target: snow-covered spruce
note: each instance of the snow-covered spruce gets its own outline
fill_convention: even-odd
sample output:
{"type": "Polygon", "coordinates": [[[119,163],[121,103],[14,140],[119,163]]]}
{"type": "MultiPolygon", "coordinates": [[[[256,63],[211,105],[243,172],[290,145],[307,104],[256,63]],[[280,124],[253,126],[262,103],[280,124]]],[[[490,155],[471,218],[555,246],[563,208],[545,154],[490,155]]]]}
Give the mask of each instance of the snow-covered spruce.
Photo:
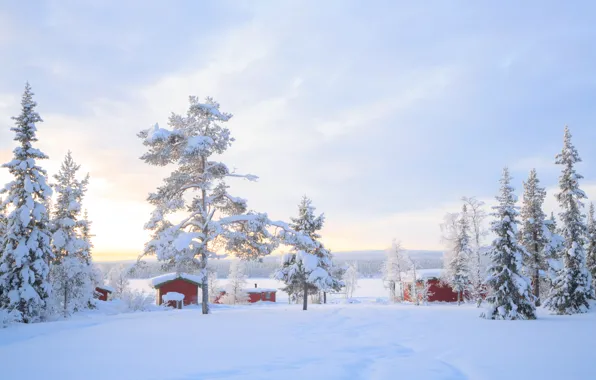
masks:
{"type": "Polygon", "coordinates": [[[235,260],[231,263],[230,267],[227,284],[225,288],[225,294],[221,299],[222,302],[226,304],[240,304],[247,303],[249,299],[248,294],[245,289],[248,277],[246,274],[246,264],[241,260],[235,260]]]}
{"type": "Polygon", "coordinates": [[[470,227],[471,243],[472,254],[469,258],[469,267],[470,285],[468,289],[469,298],[474,301],[478,307],[482,304],[485,293],[484,279],[485,277],[486,267],[481,250],[484,238],[488,235],[484,222],[487,217],[484,207],[485,203],[473,197],[463,197],[462,200],[467,207],[468,223],[470,227]]]}
{"type": "Polygon", "coordinates": [[[74,161],[70,152],[68,152],[58,173],[54,177],[55,182],[53,186],[57,197],[51,222],[52,238],[52,248],[54,256],[50,272],[50,278],[54,292],[53,297],[54,305],[65,317],[77,311],[89,307],[92,303],[95,285],[90,249],[88,225],[86,220],[81,220],[81,203],[85,194],[89,180],[88,174],[81,180],[77,179],[77,173],[80,168],[74,161]]]}
{"type": "Polygon", "coordinates": [[[28,323],[42,320],[46,311],[47,301],[51,293],[51,286],[48,280],[49,272],[49,262],[52,257],[50,242],[49,217],[47,208],[52,191],[47,184],[47,172],[37,165],[35,161],[49,158],[44,153],[32,146],[36,140],[36,123],[43,121],[35,109],[37,104],[33,100],[33,93],[27,82],[21,102],[22,110],[20,116],[13,118],[16,124],[11,130],[15,132],[15,139],[20,145],[14,149],[14,159],[3,165],[14,178],[0,193],[6,194],[4,205],[8,205],[12,212],[7,216],[6,235],[0,248],[2,252],[0,266],[0,308],[9,310],[16,320],[28,323]]]}
{"type": "Polygon", "coordinates": [[[344,284],[338,279],[330,274],[334,272],[330,253],[319,240],[321,236],[317,233],[324,225],[324,215],[315,216],[311,200],[304,195],[299,205],[299,214],[297,218],[292,218],[290,226],[293,230],[303,234],[308,238],[308,244],[297,242],[293,246],[293,252],[283,256],[280,267],[273,276],[278,280],[283,281],[286,285],[285,291],[292,296],[296,296],[300,291],[303,304],[303,310],[307,310],[308,295],[320,291],[337,290],[344,284]]]}
{"type": "Polygon", "coordinates": [[[571,141],[571,134],[568,127],[565,127],[564,138],[564,144],[562,152],[556,156],[556,164],[564,166],[559,181],[560,192],[556,196],[562,210],[559,216],[561,223],[561,234],[564,240],[564,249],[562,253],[562,262],[563,266],[554,282],[550,294],[544,305],[557,314],[573,314],[586,312],[589,307],[588,299],[592,297],[593,292],[591,279],[591,275],[587,268],[585,247],[587,230],[581,211],[583,204],[582,199],[586,198],[585,194],[579,187],[579,180],[584,177],[575,171],[575,164],[581,161],[578,152],[571,141]]]}
{"type": "Polygon", "coordinates": [[[492,208],[496,211],[492,215],[497,219],[492,222],[492,231],[496,237],[493,242],[489,254],[491,261],[488,270],[489,275],[485,282],[489,288],[489,294],[487,299],[489,306],[481,316],[488,319],[496,319],[513,320],[520,319],[527,320],[536,318],[534,300],[529,281],[521,272],[523,258],[527,253],[524,248],[517,240],[518,211],[515,205],[516,199],[513,188],[510,184],[511,178],[508,169],[504,168],[501,183],[500,195],[496,197],[499,205],[492,208]]]}
{"type": "Polygon", "coordinates": [[[203,278],[201,302],[204,315],[209,312],[209,292],[206,271],[209,259],[220,257],[215,251],[222,249],[240,259],[256,259],[271,253],[281,241],[288,245],[299,244],[307,246],[313,245],[310,239],[294,234],[285,223],[270,221],[266,214],[248,211],[246,200],[230,194],[225,180],[229,178],[240,178],[253,181],[258,178],[253,175],[241,175],[230,170],[223,162],[215,161],[212,157],[225,153],[233,141],[229,129],[223,126],[233,115],[221,112],[219,104],[209,97],[203,104],[192,95],[186,116],[173,114],[169,118],[170,129],[161,128],[156,124],[153,128],[140,132],[139,136],[149,151],[140,158],[149,164],[159,166],[174,165],[175,169],[154,194],[150,194],[148,200],[155,208],[151,218],[145,227],[153,232],[151,240],[145,246],[144,255],[156,255],[159,261],[169,262],[175,271],[179,272],[200,270],[203,278]],[[167,218],[175,213],[183,218],[175,224],[167,218]],[[269,226],[277,227],[277,232],[270,231],[269,226]]]}
{"type": "Polygon", "coordinates": [[[470,282],[469,263],[472,254],[472,250],[470,244],[467,208],[465,203],[462,208],[462,212],[457,222],[456,229],[456,236],[448,256],[448,261],[446,267],[446,276],[444,277],[453,290],[457,293],[457,302],[459,306],[463,299],[463,295],[469,287],[470,282]]]}
{"type": "Polygon", "coordinates": [[[587,238],[588,240],[586,252],[587,258],[587,267],[590,272],[592,277],[592,282],[596,276],[596,229],[595,210],[594,205],[592,202],[589,209],[587,228],[587,238]]]}
{"type": "Polygon", "coordinates": [[[542,208],[546,195],[545,189],[541,186],[535,169],[531,169],[527,182],[523,183],[524,191],[520,216],[521,220],[520,237],[520,241],[528,253],[524,258],[524,266],[526,274],[532,277],[532,281],[533,293],[536,299],[536,305],[540,306],[540,290],[541,278],[540,273],[546,269],[546,257],[545,250],[548,246],[549,241],[548,232],[548,227],[545,220],[546,216],[542,208]]]}
{"type": "Polygon", "coordinates": [[[386,258],[382,265],[381,270],[385,287],[389,290],[389,297],[391,302],[400,302],[404,300],[404,291],[402,283],[402,272],[405,267],[402,256],[403,254],[403,249],[400,242],[394,239],[391,247],[386,252],[386,258]]]}

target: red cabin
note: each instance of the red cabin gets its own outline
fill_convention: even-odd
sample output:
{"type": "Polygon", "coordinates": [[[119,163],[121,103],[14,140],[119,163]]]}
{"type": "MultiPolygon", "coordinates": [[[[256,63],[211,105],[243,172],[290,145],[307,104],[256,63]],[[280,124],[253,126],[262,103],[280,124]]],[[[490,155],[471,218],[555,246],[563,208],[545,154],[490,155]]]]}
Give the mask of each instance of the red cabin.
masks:
{"type": "Polygon", "coordinates": [[[97,286],[95,289],[94,297],[99,300],[103,301],[107,301],[110,294],[111,294],[115,291],[112,287],[105,285],[100,285],[102,286],[97,286]]]}
{"type": "MultiPolygon", "coordinates": [[[[151,281],[152,286],[156,289],[156,304],[160,306],[163,302],[162,296],[170,292],[180,293],[184,295],[183,305],[198,304],[199,302],[199,288],[203,279],[199,276],[182,273],[170,273],[153,278],[151,281]]],[[[175,306],[175,302],[171,301],[167,305],[175,306]]]]}
{"type": "MultiPolygon", "coordinates": [[[[426,284],[427,287],[427,302],[457,302],[457,294],[448,284],[444,284],[440,279],[443,269],[421,269],[416,271],[416,287],[418,296],[421,297],[426,284]]],[[[412,273],[403,274],[402,286],[404,286],[404,297],[405,301],[413,302],[411,293],[412,277],[412,273]]]]}

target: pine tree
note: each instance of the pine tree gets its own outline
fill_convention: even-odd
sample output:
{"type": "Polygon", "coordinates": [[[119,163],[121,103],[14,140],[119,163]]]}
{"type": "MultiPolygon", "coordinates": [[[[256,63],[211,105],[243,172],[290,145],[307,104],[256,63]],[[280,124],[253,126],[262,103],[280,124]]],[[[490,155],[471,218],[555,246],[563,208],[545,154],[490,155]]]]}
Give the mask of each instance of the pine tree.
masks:
{"type": "Polygon", "coordinates": [[[294,230],[305,235],[308,239],[309,246],[298,242],[293,247],[293,253],[284,255],[281,266],[274,275],[276,279],[284,282],[288,290],[294,294],[299,288],[302,292],[303,310],[307,310],[308,295],[321,291],[337,288],[339,280],[328,273],[333,266],[330,253],[319,240],[321,236],[317,233],[324,225],[324,215],[315,216],[311,200],[304,195],[299,206],[299,216],[291,219],[290,227],[294,230]]]}
{"type": "Polygon", "coordinates": [[[65,317],[75,312],[91,306],[94,291],[93,270],[89,242],[84,235],[88,228],[86,220],[81,220],[81,203],[86,192],[89,180],[88,174],[81,180],[77,180],[77,172],[81,167],[74,162],[69,151],[62,164],[60,171],[54,177],[55,182],[53,186],[57,197],[51,225],[52,233],[52,246],[54,258],[50,273],[51,280],[54,291],[55,305],[61,309],[65,317]]]}
{"type": "Polygon", "coordinates": [[[529,282],[521,273],[523,257],[527,255],[525,249],[517,240],[518,211],[515,205],[516,199],[513,188],[510,184],[511,180],[508,169],[504,168],[501,182],[500,195],[496,197],[499,205],[493,207],[496,220],[491,223],[492,230],[496,237],[492,244],[489,254],[491,263],[488,269],[489,275],[486,282],[490,289],[487,299],[489,306],[486,312],[482,314],[482,318],[493,319],[504,319],[509,320],[522,319],[527,320],[536,318],[534,301],[529,282]]]}
{"type": "Polygon", "coordinates": [[[27,82],[21,102],[22,110],[20,115],[14,118],[16,126],[10,129],[16,133],[15,139],[20,145],[14,151],[14,159],[3,165],[15,177],[0,193],[7,194],[3,205],[10,205],[12,210],[7,218],[6,233],[3,242],[0,266],[0,308],[7,309],[17,314],[17,319],[26,323],[40,321],[45,313],[48,299],[51,293],[51,286],[48,280],[49,265],[52,255],[50,244],[49,218],[47,206],[52,190],[47,184],[47,172],[36,164],[36,160],[48,159],[46,155],[31,145],[36,141],[36,123],[43,121],[34,108],[38,105],[33,100],[33,93],[27,82]]]}
{"type": "Polygon", "coordinates": [[[258,177],[251,175],[240,175],[230,170],[224,163],[213,160],[215,155],[220,155],[227,151],[233,141],[229,129],[223,126],[233,115],[219,111],[220,105],[208,97],[205,103],[201,103],[192,95],[186,116],[171,114],[169,121],[170,129],[163,129],[156,124],[154,128],[140,132],[139,136],[149,151],[140,158],[149,164],[159,166],[174,165],[176,168],[158,189],[147,198],[155,208],[151,218],[145,227],[153,232],[152,239],[146,244],[144,255],[156,255],[158,260],[170,263],[177,272],[198,268],[203,276],[202,289],[202,313],[209,314],[209,294],[206,270],[210,258],[222,257],[216,251],[223,250],[241,259],[257,259],[272,252],[277,246],[276,236],[290,244],[308,241],[291,233],[285,224],[271,222],[265,214],[248,212],[246,200],[230,195],[225,180],[229,178],[242,178],[254,181],[258,177]],[[175,213],[183,216],[180,222],[174,223],[167,218],[175,213]],[[269,231],[271,224],[281,229],[280,235],[276,235],[269,231]]]}
{"type": "Polygon", "coordinates": [[[457,234],[452,249],[448,266],[447,282],[457,294],[457,300],[459,306],[461,302],[463,293],[468,289],[470,281],[469,262],[472,255],[472,250],[470,245],[467,207],[465,203],[462,208],[462,213],[457,223],[457,234]]]}
{"type": "Polygon", "coordinates": [[[594,204],[590,203],[587,226],[588,232],[587,236],[588,240],[587,248],[586,252],[587,256],[587,267],[591,274],[592,279],[596,278],[596,228],[595,211],[594,204]]]}
{"type": "Polygon", "coordinates": [[[546,196],[546,192],[544,188],[540,187],[540,182],[537,176],[536,170],[532,168],[527,182],[523,182],[524,190],[521,212],[521,222],[520,241],[528,253],[524,261],[527,272],[532,278],[533,293],[536,299],[536,305],[540,306],[540,284],[541,280],[540,273],[546,268],[546,260],[545,249],[549,243],[549,239],[546,233],[548,229],[545,223],[546,216],[542,209],[543,204],[546,196]]]}
{"type": "Polygon", "coordinates": [[[588,300],[592,295],[593,291],[591,281],[591,275],[586,266],[586,257],[585,248],[587,229],[583,220],[581,210],[583,206],[582,199],[586,198],[585,194],[579,187],[579,180],[583,178],[575,169],[575,164],[581,161],[578,152],[571,141],[571,134],[567,126],[565,127],[564,140],[564,146],[562,152],[556,156],[556,164],[564,166],[559,181],[560,191],[556,196],[562,210],[559,215],[561,222],[561,234],[564,240],[564,250],[562,254],[563,267],[558,274],[545,305],[556,314],[573,314],[586,312],[590,306],[588,300]]]}
{"type": "Polygon", "coordinates": [[[382,265],[382,269],[383,280],[385,284],[385,287],[389,289],[390,297],[390,302],[403,301],[404,297],[402,279],[401,275],[404,267],[402,255],[403,249],[400,242],[394,239],[391,248],[386,251],[386,258],[382,265]],[[399,297],[398,294],[398,287],[399,289],[399,297]]]}

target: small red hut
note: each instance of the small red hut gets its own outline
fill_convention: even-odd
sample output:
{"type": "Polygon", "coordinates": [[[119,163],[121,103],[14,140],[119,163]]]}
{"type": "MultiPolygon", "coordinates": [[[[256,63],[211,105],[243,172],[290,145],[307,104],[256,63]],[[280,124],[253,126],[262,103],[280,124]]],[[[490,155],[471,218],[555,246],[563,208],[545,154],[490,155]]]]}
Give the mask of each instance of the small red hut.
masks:
{"type": "MultiPolygon", "coordinates": [[[[416,288],[419,298],[423,294],[426,285],[427,287],[427,302],[457,302],[457,294],[448,284],[444,284],[441,280],[441,275],[444,269],[421,269],[416,271],[416,288]]],[[[412,277],[412,273],[404,273],[402,276],[402,285],[404,288],[404,299],[407,301],[413,302],[411,293],[412,277]]]]}
{"type": "Polygon", "coordinates": [[[94,297],[99,300],[103,301],[107,301],[110,294],[111,294],[115,291],[112,287],[105,285],[100,285],[95,288],[95,290],[94,297]]]}
{"type": "Polygon", "coordinates": [[[184,296],[183,305],[198,304],[199,296],[199,290],[202,280],[201,276],[192,275],[184,273],[169,273],[151,279],[151,284],[156,290],[156,304],[160,306],[163,302],[163,295],[172,292],[183,294],[184,296]]]}

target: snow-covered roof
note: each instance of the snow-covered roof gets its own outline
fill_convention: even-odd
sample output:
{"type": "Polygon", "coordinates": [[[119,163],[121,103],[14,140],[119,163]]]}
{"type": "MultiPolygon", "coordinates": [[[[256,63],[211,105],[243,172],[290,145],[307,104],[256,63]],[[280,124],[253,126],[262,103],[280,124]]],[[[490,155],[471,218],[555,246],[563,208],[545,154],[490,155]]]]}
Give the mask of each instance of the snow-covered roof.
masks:
{"type": "Polygon", "coordinates": [[[171,301],[183,301],[185,297],[184,294],[176,292],[168,292],[162,296],[162,300],[166,302],[171,301]]]}
{"type": "MultiPolygon", "coordinates": [[[[444,269],[440,268],[433,269],[416,269],[416,280],[424,280],[437,278],[441,278],[442,272],[443,274],[444,269]]],[[[411,271],[407,272],[402,272],[402,279],[405,281],[411,281],[413,273],[411,271]]]]}
{"type": "Polygon", "coordinates": [[[248,293],[255,293],[272,292],[277,292],[277,289],[269,288],[250,288],[243,290],[248,293]]]}
{"type": "Polygon", "coordinates": [[[150,282],[153,287],[158,287],[166,283],[177,279],[181,279],[200,285],[202,282],[202,277],[200,276],[183,273],[170,273],[159,276],[150,279],[150,282]]]}
{"type": "Polygon", "coordinates": [[[112,293],[115,291],[113,287],[106,285],[97,285],[96,288],[103,290],[105,290],[112,293]]]}

